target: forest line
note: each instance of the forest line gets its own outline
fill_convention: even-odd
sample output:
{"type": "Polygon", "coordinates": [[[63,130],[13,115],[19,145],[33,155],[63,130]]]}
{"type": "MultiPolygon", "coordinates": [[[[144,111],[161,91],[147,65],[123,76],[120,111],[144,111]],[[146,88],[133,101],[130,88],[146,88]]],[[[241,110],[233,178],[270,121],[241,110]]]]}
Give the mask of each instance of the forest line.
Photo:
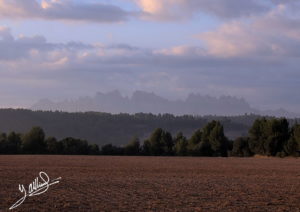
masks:
{"type": "Polygon", "coordinates": [[[257,118],[251,127],[247,136],[239,137],[233,140],[228,139],[224,133],[224,129],[220,121],[213,120],[200,129],[196,130],[190,138],[185,137],[180,131],[176,136],[172,136],[171,133],[161,128],[155,129],[149,137],[142,142],[137,137],[133,137],[126,146],[116,146],[111,144],[107,144],[100,147],[96,144],[91,144],[85,140],[69,137],[58,140],[54,137],[46,137],[44,130],[40,127],[34,127],[28,132],[23,134],[14,132],[0,134],[0,154],[45,154],[78,155],[100,155],[159,156],[195,156],[218,157],[238,156],[239,157],[249,157],[254,155],[277,156],[281,157],[290,156],[299,156],[300,144],[300,124],[296,123],[291,126],[286,118],[257,118]]]}

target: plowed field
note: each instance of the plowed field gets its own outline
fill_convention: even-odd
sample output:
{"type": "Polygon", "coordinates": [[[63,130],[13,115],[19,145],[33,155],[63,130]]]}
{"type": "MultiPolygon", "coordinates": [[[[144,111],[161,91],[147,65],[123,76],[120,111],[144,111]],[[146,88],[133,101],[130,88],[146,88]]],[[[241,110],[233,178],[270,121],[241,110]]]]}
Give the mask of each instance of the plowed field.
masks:
{"type": "Polygon", "coordinates": [[[43,171],[47,173],[51,179],[61,177],[60,183],[50,186],[46,192],[40,195],[27,197],[21,206],[11,211],[154,211],[237,211],[241,212],[252,211],[300,211],[300,159],[289,158],[285,159],[273,158],[195,158],[189,157],[185,158],[179,157],[119,157],[89,156],[0,156],[0,211],[5,211],[24,195],[19,190],[19,184],[23,184],[27,191],[30,183],[43,171]]]}

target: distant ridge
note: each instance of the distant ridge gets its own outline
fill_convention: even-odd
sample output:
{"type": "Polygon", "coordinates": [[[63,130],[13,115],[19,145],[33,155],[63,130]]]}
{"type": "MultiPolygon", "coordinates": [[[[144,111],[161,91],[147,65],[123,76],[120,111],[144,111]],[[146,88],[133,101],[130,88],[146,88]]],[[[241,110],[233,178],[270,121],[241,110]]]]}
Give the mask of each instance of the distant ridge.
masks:
{"type": "Polygon", "coordinates": [[[153,93],[142,91],[135,91],[131,97],[123,97],[119,91],[115,90],[107,93],[98,92],[94,97],[83,97],[73,100],[66,100],[59,102],[54,102],[48,99],[42,99],[35,104],[29,109],[38,110],[51,111],[82,112],[92,111],[99,112],[104,112],[116,114],[121,113],[126,113],[133,114],[142,112],[145,113],[162,114],[167,113],[177,115],[214,115],[223,116],[242,115],[247,113],[272,116],[293,118],[300,117],[299,114],[289,112],[283,109],[262,111],[251,107],[249,103],[242,98],[239,98],[231,96],[222,96],[218,98],[205,95],[195,94],[191,94],[184,100],[169,100],[153,93]]]}

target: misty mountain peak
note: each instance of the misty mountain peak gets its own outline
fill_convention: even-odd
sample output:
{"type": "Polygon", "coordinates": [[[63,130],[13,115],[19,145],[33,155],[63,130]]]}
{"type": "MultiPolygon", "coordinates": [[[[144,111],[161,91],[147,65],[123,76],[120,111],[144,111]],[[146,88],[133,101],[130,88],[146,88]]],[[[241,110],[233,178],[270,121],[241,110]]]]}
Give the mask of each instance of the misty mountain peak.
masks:
{"type": "Polygon", "coordinates": [[[144,113],[148,113],[159,114],[168,113],[176,115],[183,115],[187,114],[192,115],[242,115],[246,113],[250,114],[251,113],[265,115],[295,117],[295,114],[282,109],[274,111],[260,111],[251,107],[249,103],[245,99],[232,96],[225,96],[215,97],[193,93],[189,94],[186,100],[178,100],[172,101],[155,94],[156,93],[137,90],[132,94],[131,98],[123,97],[118,89],[105,93],[99,92],[93,97],[82,97],[71,101],[53,102],[47,99],[43,99],[32,106],[32,109],[37,110],[53,110],[51,111],[59,110],[71,112],[86,111],[106,112],[115,114],[120,113],[127,113],[131,114],[143,112],[144,113]]]}

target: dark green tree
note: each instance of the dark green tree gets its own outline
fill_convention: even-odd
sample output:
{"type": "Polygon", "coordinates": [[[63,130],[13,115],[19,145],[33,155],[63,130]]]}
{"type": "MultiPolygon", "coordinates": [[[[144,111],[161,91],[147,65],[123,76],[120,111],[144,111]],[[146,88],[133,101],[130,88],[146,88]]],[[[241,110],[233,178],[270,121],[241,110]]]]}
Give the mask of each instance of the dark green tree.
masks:
{"type": "Polygon", "coordinates": [[[174,139],[173,154],[179,156],[186,156],[188,153],[187,149],[188,145],[188,142],[186,138],[183,134],[182,132],[179,132],[174,139]]]}
{"type": "Polygon", "coordinates": [[[172,155],[173,145],[174,145],[171,134],[168,132],[167,132],[160,128],[158,128],[152,133],[149,139],[150,147],[150,155],[157,155],[155,156],[164,155],[172,155]]]}
{"type": "Polygon", "coordinates": [[[227,155],[228,150],[229,146],[228,144],[228,140],[225,136],[223,127],[219,121],[214,120],[210,122],[200,131],[202,132],[201,137],[201,141],[199,147],[200,155],[203,156],[219,156],[226,157],[227,155]]]}
{"type": "Polygon", "coordinates": [[[3,154],[7,154],[7,146],[8,142],[7,141],[7,137],[6,133],[1,133],[0,136],[0,153],[3,154]]]}
{"type": "Polygon", "coordinates": [[[139,155],[141,150],[140,149],[140,142],[138,138],[136,137],[135,137],[125,146],[124,151],[125,155],[139,155]]]}
{"type": "Polygon", "coordinates": [[[289,140],[289,125],[288,121],[284,118],[280,119],[274,119],[268,120],[266,130],[266,134],[267,138],[264,144],[266,152],[267,155],[271,156],[275,156],[283,151],[284,144],[289,140]]]}
{"type": "Polygon", "coordinates": [[[284,151],[286,155],[297,156],[299,156],[300,148],[300,125],[296,123],[292,128],[290,133],[290,137],[288,141],[284,144],[284,151]]]}
{"type": "Polygon", "coordinates": [[[218,156],[227,157],[228,147],[228,140],[225,136],[223,127],[220,122],[216,121],[214,121],[210,123],[213,127],[213,125],[215,126],[211,129],[208,139],[209,137],[209,142],[214,156],[218,156]]]}
{"type": "Polygon", "coordinates": [[[164,153],[162,154],[167,155],[173,155],[173,148],[174,144],[172,136],[169,132],[165,131],[164,132],[162,136],[162,142],[164,146],[164,153]]]}
{"type": "Polygon", "coordinates": [[[236,139],[235,139],[233,143],[233,147],[231,152],[231,156],[242,157],[249,157],[253,155],[254,154],[250,151],[249,144],[249,138],[247,137],[240,137],[236,139]]]}
{"type": "Polygon", "coordinates": [[[124,153],[124,152],[123,148],[114,146],[112,144],[108,144],[103,146],[102,146],[101,150],[101,154],[104,155],[123,155],[124,153]]]}
{"type": "Polygon", "coordinates": [[[33,127],[30,131],[23,136],[22,143],[22,149],[24,153],[29,154],[42,154],[46,152],[45,134],[42,128],[38,127],[33,127]]]}
{"type": "Polygon", "coordinates": [[[150,144],[150,154],[153,155],[157,156],[159,155],[163,155],[164,151],[164,144],[162,139],[164,131],[160,128],[158,128],[152,133],[149,140],[150,144]]]}
{"type": "Polygon", "coordinates": [[[142,155],[148,156],[151,155],[151,144],[149,140],[148,139],[144,141],[142,148],[142,155]]]}
{"type": "Polygon", "coordinates": [[[249,143],[249,147],[252,152],[256,154],[265,154],[264,144],[264,140],[266,140],[266,137],[264,132],[267,121],[265,118],[261,118],[263,119],[256,119],[252,126],[249,130],[249,134],[250,138],[249,143]]]}
{"type": "Polygon", "coordinates": [[[87,141],[73,138],[71,137],[67,137],[60,141],[62,143],[63,149],[63,154],[72,155],[87,155],[89,152],[88,145],[87,141]]]}
{"type": "Polygon", "coordinates": [[[60,142],[59,143],[55,137],[49,137],[45,140],[47,148],[47,153],[52,154],[61,154],[63,152],[62,149],[63,147],[60,142]]]}
{"type": "Polygon", "coordinates": [[[188,143],[187,149],[188,155],[197,156],[201,156],[202,154],[202,152],[200,146],[201,139],[202,137],[202,133],[201,129],[198,130],[194,132],[194,133],[189,140],[188,143]]]}
{"type": "Polygon", "coordinates": [[[5,154],[16,154],[21,153],[21,139],[20,135],[14,132],[9,133],[7,137],[6,133],[2,133],[0,136],[0,153],[5,154]]]}
{"type": "Polygon", "coordinates": [[[229,142],[227,138],[225,136],[223,127],[219,121],[211,121],[205,126],[201,129],[198,130],[193,134],[188,143],[188,147],[187,147],[189,156],[190,155],[199,156],[221,156],[226,157],[229,149],[229,142]]]}
{"type": "Polygon", "coordinates": [[[263,118],[261,119],[257,119],[252,126],[249,131],[250,138],[249,142],[249,146],[251,151],[256,154],[268,155],[269,156],[274,156],[283,152],[285,144],[289,141],[289,125],[288,121],[284,118],[280,119],[269,119],[263,118]]]}
{"type": "Polygon", "coordinates": [[[99,146],[96,144],[92,144],[88,145],[88,154],[91,155],[99,155],[100,153],[99,146]]]}
{"type": "Polygon", "coordinates": [[[10,153],[15,154],[20,153],[21,151],[21,143],[22,143],[21,139],[21,135],[16,133],[13,131],[9,133],[7,137],[8,145],[9,145],[10,153]]]}

